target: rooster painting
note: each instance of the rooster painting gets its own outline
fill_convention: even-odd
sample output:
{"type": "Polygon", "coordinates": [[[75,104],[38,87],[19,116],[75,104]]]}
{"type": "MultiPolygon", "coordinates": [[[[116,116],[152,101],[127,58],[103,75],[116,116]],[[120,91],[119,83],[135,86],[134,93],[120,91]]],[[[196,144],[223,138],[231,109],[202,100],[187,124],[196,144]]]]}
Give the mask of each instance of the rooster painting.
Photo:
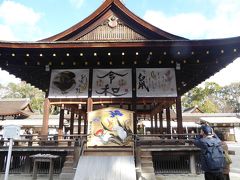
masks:
{"type": "MultiPolygon", "coordinates": [[[[106,108],[101,110],[97,110],[98,114],[97,119],[100,119],[97,121],[92,121],[91,123],[92,127],[90,128],[92,132],[91,132],[93,139],[94,140],[93,145],[108,145],[115,146],[113,145],[122,146],[128,145],[131,141],[132,137],[132,113],[129,111],[118,109],[108,108],[106,108]],[[101,114],[101,116],[98,115],[101,114]]],[[[96,115],[95,118],[96,120],[96,115]]]]}

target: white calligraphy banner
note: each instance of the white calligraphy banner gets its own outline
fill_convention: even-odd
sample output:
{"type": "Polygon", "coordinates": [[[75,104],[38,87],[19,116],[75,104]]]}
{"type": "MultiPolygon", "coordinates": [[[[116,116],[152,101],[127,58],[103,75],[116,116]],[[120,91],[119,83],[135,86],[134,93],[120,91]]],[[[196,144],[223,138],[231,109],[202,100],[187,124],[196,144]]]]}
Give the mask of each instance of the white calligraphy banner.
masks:
{"type": "Polygon", "coordinates": [[[176,85],[175,70],[174,68],[137,68],[136,71],[136,81],[137,97],[176,97],[177,95],[176,85]]]}
{"type": "Polygon", "coordinates": [[[89,74],[89,70],[87,69],[53,69],[51,73],[50,87],[49,92],[49,98],[83,98],[88,97],[89,74]]]}
{"type": "Polygon", "coordinates": [[[92,93],[92,97],[97,98],[109,98],[128,97],[132,97],[132,73],[131,69],[93,69],[93,74],[92,93]]]}

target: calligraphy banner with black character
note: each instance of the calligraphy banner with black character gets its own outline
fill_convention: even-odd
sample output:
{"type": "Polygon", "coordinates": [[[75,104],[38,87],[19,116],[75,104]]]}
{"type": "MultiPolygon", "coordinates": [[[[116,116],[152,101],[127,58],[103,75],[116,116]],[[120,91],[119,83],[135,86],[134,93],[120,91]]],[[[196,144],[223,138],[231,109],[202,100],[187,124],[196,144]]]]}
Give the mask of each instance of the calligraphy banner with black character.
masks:
{"type": "Polygon", "coordinates": [[[132,97],[132,73],[131,69],[93,69],[93,76],[92,93],[92,97],[95,98],[117,98],[128,97],[132,97]]]}
{"type": "Polygon", "coordinates": [[[88,97],[89,77],[89,70],[87,69],[53,69],[51,73],[51,77],[49,94],[49,98],[84,98],[88,97]]]}
{"type": "Polygon", "coordinates": [[[177,95],[176,86],[175,69],[173,68],[137,68],[136,71],[136,81],[137,97],[176,97],[177,95]]]}

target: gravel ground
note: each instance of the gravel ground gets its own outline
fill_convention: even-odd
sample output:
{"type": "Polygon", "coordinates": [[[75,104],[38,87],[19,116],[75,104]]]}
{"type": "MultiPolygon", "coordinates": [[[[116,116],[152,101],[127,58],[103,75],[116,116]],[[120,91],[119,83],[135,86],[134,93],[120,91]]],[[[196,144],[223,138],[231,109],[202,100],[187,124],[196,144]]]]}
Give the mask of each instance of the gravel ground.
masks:
{"type": "MultiPolygon", "coordinates": [[[[200,175],[166,175],[156,176],[156,179],[159,180],[204,180],[204,176],[202,174],[200,175]]],[[[240,174],[236,173],[230,173],[230,179],[233,180],[239,180],[240,178],[240,174]]]]}

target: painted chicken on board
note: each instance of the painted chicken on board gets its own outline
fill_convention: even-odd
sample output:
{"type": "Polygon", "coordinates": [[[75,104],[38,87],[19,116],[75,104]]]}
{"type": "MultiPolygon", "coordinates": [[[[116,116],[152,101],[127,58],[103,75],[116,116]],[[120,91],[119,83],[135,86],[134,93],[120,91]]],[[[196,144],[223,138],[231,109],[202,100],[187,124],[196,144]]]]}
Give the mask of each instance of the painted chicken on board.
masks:
{"type": "Polygon", "coordinates": [[[108,112],[110,113],[110,117],[106,119],[105,118],[105,123],[101,122],[103,129],[99,129],[94,135],[97,137],[99,137],[102,143],[105,144],[109,143],[111,142],[119,145],[123,145],[126,144],[129,136],[132,132],[129,126],[129,120],[124,121],[124,124],[121,124],[120,119],[119,121],[118,116],[123,116],[123,114],[118,110],[108,112]]]}

